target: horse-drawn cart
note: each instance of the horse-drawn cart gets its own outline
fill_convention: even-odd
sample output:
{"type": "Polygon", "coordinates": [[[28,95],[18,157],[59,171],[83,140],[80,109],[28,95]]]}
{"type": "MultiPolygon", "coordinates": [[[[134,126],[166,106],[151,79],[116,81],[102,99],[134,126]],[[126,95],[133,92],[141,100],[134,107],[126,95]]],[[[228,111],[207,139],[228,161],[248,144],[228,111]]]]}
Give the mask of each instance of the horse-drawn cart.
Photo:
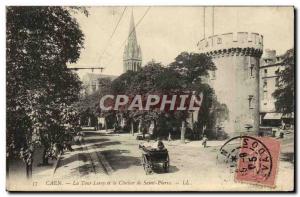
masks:
{"type": "Polygon", "coordinates": [[[168,151],[166,148],[160,149],[150,147],[146,147],[142,145],[139,145],[139,147],[142,151],[142,156],[141,161],[142,159],[142,165],[147,175],[153,172],[154,166],[162,165],[163,168],[165,172],[168,172],[169,168],[169,165],[170,161],[168,151]]]}

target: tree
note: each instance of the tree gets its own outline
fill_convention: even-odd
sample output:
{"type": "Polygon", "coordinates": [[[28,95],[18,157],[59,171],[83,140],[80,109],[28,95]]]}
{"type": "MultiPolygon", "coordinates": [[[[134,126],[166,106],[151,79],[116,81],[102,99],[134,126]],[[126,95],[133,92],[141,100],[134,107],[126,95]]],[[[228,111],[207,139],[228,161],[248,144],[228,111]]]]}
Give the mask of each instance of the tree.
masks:
{"type": "MultiPolygon", "coordinates": [[[[139,95],[143,95],[145,96],[150,93],[158,92],[157,86],[157,82],[161,74],[165,68],[159,63],[153,61],[146,64],[143,68],[136,72],[131,71],[127,71],[127,72],[123,74],[113,81],[112,85],[113,95],[124,94],[130,96],[139,95]]],[[[135,128],[134,124],[140,121],[144,124],[148,124],[151,119],[155,119],[154,115],[155,113],[140,111],[135,110],[135,111],[122,112],[118,113],[129,121],[126,121],[130,124],[131,132],[134,133],[133,129],[135,128]]]]}
{"type": "MultiPolygon", "coordinates": [[[[174,62],[169,65],[170,69],[173,70],[179,74],[180,78],[181,87],[182,91],[194,92],[197,96],[201,91],[204,94],[202,104],[198,116],[202,119],[198,120],[200,124],[200,128],[203,129],[204,125],[208,124],[209,120],[209,116],[213,101],[215,98],[213,89],[209,85],[202,82],[202,78],[208,77],[210,71],[216,70],[216,67],[210,57],[204,54],[183,52],[176,57],[174,62]]],[[[179,116],[177,117],[181,117],[182,124],[181,131],[181,139],[184,143],[184,134],[186,129],[186,125],[185,121],[188,115],[188,111],[181,111],[179,116]]]]}
{"type": "MultiPolygon", "coordinates": [[[[216,68],[210,57],[209,57],[204,54],[191,53],[183,52],[176,57],[174,62],[173,62],[167,67],[154,61],[149,62],[140,70],[136,72],[132,72],[130,71],[123,74],[112,83],[112,88],[115,94],[138,95],[160,94],[158,95],[171,94],[178,94],[176,95],[185,94],[199,94],[201,91],[204,95],[203,106],[201,106],[199,114],[203,117],[201,124],[202,126],[208,124],[213,101],[215,98],[213,89],[207,84],[202,83],[202,77],[208,77],[209,70],[215,70],[216,68]]],[[[182,125],[182,132],[186,131],[185,130],[186,124],[186,119],[189,115],[189,111],[162,111],[151,109],[150,111],[142,112],[131,111],[126,117],[129,117],[130,121],[128,122],[134,122],[137,120],[143,120],[143,122],[154,120],[156,121],[158,129],[158,135],[163,135],[168,134],[170,125],[174,124],[176,122],[181,122],[176,125],[182,125]]],[[[183,133],[180,135],[184,137],[183,133]]]]}
{"type": "MultiPolygon", "coordinates": [[[[57,137],[66,131],[62,125],[66,123],[62,117],[70,115],[68,113],[64,113],[64,109],[72,105],[78,98],[81,85],[78,76],[67,68],[67,63],[73,63],[78,60],[84,40],[84,36],[77,23],[70,13],[70,8],[64,7],[48,7],[7,7],[6,49],[7,59],[7,131],[8,135],[7,154],[8,158],[12,157],[16,154],[20,155],[26,163],[28,177],[30,177],[30,173],[32,166],[32,158],[33,148],[35,143],[42,143],[46,150],[45,153],[50,152],[55,143],[60,144],[64,139],[57,137]]],[[[43,158],[49,158],[45,154],[43,158]]]]}
{"type": "Polygon", "coordinates": [[[98,85],[99,88],[91,94],[90,95],[86,95],[81,98],[79,102],[76,103],[76,108],[79,110],[82,122],[84,125],[85,120],[92,117],[96,120],[96,117],[104,116],[105,118],[109,117],[113,115],[112,111],[103,111],[100,107],[100,98],[104,96],[105,95],[112,94],[112,82],[110,78],[99,78],[97,81],[98,85]]]}
{"type": "MultiPolygon", "coordinates": [[[[149,62],[137,72],[128,71],[113,81],[112,86],[113,94],[125,94],[129,96],[140,95],[145,96],[144,99],[150,94],[157,94],[170,93],[172,91],[177,89],[178,82],[177,73],[172,71],[164,66],[160,63],[153,61],[149,62]]],[[[135,124],[140,122],[146,127],[153,121],[157,121],[160,116],[162,112],[160,112],[152,108],[151,107],[150,111],[140,111],[136,110],[132,111],[121,112],[121,115],[126,118],[128,123],[132,126],[130,126],[132,133],[134,128],[136,128],[135,124]]]]}
{"type": "Polygon", "coordinates": [[[204,54],[194,53],[182,52],[182,53],[178,55],[175,59],[175,61],[170,64],[169,67],[173,70],[177,71],[180,75],[182,79],[186,84],[186,85],[190,85],[196,83],[197,81],[201,81],[201,77],[206,77],[209,75],[209,71],[217,70],[216,69],[216,67],[210,57],[204,54]]]}
{"type": "MultiPolygon", "coordinates": [[[[170,94],[199,94],[200,92],[204,93],[204,106],[201,106],[201,114],[205,117],[201,125],[208,124],[210,111],[213,102],[214,92],[210,86],[202,83],[201,79],[208,76],[208,71],[216,69],[210,57],[203,54],[200,54],[183,52],[174,59],[176,60],[167,67],[166,67],[161,64],[154,61],[149,62],[140,70],[136,72],[132,72],[130,71],[125,73],[115,80],[112,85],[115,94],[139,95],[160,94],[158,95],[170,94]]],[[[158,129],[158,135],[163,135],[168,134],[169,128],[175,122],[182,122],[179,124],[186,128],[186,119],[189,115],[189,111],[159,111],[154,109],[144,112],[131,111],[127,117],[131,120],[128,122],[133,122],[143,120],[143,122],[154,120],[156,121],[158,129]]],[[[182,127],[182,131],[186,130],[182,127]]]]}
{"type": "Polygon", "coordinates": [[[126,71],[128,72],[124,73],[117,78],[112,82],[112,90],[114,94],[125,94],[131,90],[128,89],[132,87],[133,80],[136,74],[136,72],[130,71],[126,71]]]}
{"type": "Polygon", "coordinates": [[[294,112],[295,104],[294,82],[295,80],[294,76],[295,74],[295,69],[294,60],[295,62],[294,55],[294,49],[289,49],[283,56],[283,60],[282,64],[285,68],[279,72],[279,81],[278,88],[274,91],[273,95],[276,100],[275,103],[276,110],[285,114],[291,113],[294,112]]]}

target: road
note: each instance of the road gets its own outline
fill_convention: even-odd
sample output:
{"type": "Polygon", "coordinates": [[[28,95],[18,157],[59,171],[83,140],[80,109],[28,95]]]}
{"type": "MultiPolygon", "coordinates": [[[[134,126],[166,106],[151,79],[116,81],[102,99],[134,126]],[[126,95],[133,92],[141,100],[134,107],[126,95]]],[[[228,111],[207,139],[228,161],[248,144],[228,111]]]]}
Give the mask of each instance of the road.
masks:
{"type": "MultiPolygon", "coordinates": [[[[164,143],[169,152],[170,158],[170,168],[168,173],[165,173],[159,165],[151,175],[146,175],[141,163],[141,152],[138,148],[138,144],[142,142],[135,139],[137,137],[130,134],[121,134],[107,133],[103,131],[85,131],[84,142],[80,145],[73,145],[74,151],[65,153],[60,159],[58,163],[53,177],[57,180],[63,180],[67,183],[66,188],[71,184],[70,188],[81,190],[136,190],[150,189],[157,190],[198,190],[202,188],[205,190],[273,190],[275,189],[242,183],[238,183],[234,181],[234,168],[227,164],[217,159],[218,151],[224,141],[208,141],[208,148],[203,148],[200,141],[187,142],[183,144],[178,141],[165,141],[164,143]],[[74,180],[79,181],[78,185],[86,185],[74,188],[74,180]],[[111,183],[117,184],[112,187],[111,183]],[[97,184],[101,184],[101,189],[97,184]]],[[[291,189],[293,180],[293,163],[283,157],[280,162],[277,181],[275,190],[287,190],[291,189]]]]}

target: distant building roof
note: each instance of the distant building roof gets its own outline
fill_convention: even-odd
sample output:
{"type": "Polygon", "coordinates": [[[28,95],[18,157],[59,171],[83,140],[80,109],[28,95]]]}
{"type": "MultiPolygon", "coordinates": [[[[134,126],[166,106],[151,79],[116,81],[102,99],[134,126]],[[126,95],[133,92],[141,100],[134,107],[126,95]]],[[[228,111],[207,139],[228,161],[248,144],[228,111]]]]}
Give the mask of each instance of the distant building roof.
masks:
{"type": "Polygon", "coordinates": [[[90,73],[86,73],[82,78],[83,85],[84,84],[88,84],[92,81],[94,81],[101,78],[110,78],[112,80],[116,79],[119,76],[111,75],[100,74],[90,73]]]}
{"type": "Polygon", "coordinates": [[[282,55],[278,55],[276,54],[276,50],[274,50],[266,49],[263,54],[261,60],[260,68],[275,66],[277,66],[281,65],[282,61],[283,61],[282,57],[284,56],[282,55]]]}

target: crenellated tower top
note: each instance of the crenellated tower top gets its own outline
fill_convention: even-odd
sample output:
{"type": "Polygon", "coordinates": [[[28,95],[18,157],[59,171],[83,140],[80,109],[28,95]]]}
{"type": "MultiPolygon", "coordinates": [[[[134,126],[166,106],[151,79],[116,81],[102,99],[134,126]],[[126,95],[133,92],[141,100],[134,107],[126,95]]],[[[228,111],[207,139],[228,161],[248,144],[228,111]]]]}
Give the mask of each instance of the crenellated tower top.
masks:
{"type": "Polygon", "coordinates": [[[243,55],[248,56],[261,57],[263,50],[263,36],[257,33],[239,32],[235,33],[228,33],[217,35],[211,36],[207,38],[200,40],[197,44],[198,50],[199,48],[200,53],[205,53],[210,56],[216,57],[221,56],[238,55],[236,56],[243,55]]]}

